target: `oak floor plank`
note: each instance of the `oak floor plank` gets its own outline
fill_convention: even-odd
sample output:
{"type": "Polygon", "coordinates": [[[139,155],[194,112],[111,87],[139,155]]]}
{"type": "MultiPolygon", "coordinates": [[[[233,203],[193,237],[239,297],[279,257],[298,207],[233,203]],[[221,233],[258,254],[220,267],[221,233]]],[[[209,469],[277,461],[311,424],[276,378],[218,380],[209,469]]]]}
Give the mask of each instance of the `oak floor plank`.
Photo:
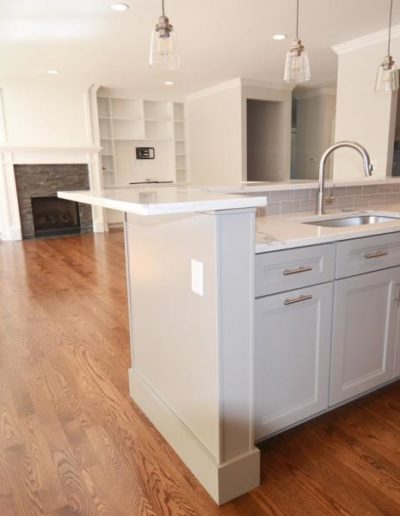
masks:
{"type": "Polygon", "coordinates": [[[0,451],[0,507],[2,516],[14,516],[17,514],[17,510],[14,497],[12,490],[8,472],[7,470],[5,458],[2,451],[0,451]]]}
{"type": "Polygon", "coordinates": [[[201,486],[129,396],[127,374],[130,358],[123,236],[120,231],[105,235],[90,235],[0,244],[0,516],[98,516],[270,516],[373,515],[398,516],[400,512],[400,387],[397,383],[276,437],[261,445],[262,483],[260,487],[220,508],[216,506],[201,486]]]}

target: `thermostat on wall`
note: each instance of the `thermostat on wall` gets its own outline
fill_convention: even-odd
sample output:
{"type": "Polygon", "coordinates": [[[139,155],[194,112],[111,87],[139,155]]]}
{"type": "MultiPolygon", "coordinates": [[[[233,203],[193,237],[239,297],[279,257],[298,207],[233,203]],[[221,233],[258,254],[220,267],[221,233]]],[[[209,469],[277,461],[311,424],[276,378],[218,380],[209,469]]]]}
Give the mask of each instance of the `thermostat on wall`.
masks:
{"type": "Polygon", "coordinates": [[[136,159],[155,159],[155,151],[154,147],[136,147],[136,159]]]}

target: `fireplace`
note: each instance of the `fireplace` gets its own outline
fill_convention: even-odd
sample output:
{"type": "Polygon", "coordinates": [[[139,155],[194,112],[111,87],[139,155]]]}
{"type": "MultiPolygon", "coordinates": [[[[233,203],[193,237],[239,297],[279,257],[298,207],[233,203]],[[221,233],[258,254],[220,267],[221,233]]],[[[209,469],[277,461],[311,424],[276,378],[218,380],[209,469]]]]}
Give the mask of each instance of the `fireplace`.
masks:
{"type": "Polygon", "coordinates": [[[31,164],[27,165],[14,165],[22,234],[23,238],[31,238],[72,233],[86,233],[92,231],[92,217],[91,206],[60,199],[56,196],[58,190],[84,190],[89,188],[89,178],[87,165],[79,164],[49,164],[37,165],[31,164]]]}
{"type": "Polygon", "coordinates": [[[46,197],[35,197],[31,198],[34,229],[36,237],[59,235],[79,233],[81,232],[79,209],[78,203],[66,200],[54,196],[46,197]]]}

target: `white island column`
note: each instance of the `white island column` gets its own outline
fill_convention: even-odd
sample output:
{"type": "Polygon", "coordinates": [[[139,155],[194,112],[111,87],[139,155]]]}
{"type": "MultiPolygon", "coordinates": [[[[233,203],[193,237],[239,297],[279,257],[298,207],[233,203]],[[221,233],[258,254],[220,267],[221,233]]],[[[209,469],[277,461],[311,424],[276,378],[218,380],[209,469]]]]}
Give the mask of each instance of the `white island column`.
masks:
{"type": "MultiPolygon", "coordinates": [[[[233,202],[216,204],[196,204],[196,211],[183,208],[181,196],[178,210],[164,210],[163,215],[139,216],[140,209],[125,211],[125,231],[131,335],[132,366],[129,372],[130,393],[132,397],[218,504],[222,504],[259,485],[259,451],[254,444],[253,389],[254,385],[253,332],[255,233],[255,206],[265,205],[265,198],[249,198],[214,194],[214,198],[233,202]]],[[[147,214],[160,213],[160,203],[147,203],[147,214]]],[[[62,192],[63,197],[77,200],[76,195],[62,192]]],[[[145,198],[154,198],[147,191],[145,198]]],[[[208,198],[213,194],[203,194],[208,198]]]]}

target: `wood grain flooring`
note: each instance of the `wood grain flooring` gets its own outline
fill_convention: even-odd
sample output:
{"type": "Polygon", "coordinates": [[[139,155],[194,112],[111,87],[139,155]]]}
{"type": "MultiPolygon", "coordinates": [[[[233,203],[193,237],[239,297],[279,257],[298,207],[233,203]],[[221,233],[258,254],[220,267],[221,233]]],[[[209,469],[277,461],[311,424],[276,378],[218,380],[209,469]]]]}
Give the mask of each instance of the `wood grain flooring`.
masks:
{"type": "Polygon", "coordinates": [[[360,515],[400,515],[400,387],[398,383],[270,440],[262,446],[262,486],[219,509],[129,397],[127,375],[129,365],[128,322],[125,281],[123,234],[116,232],[104,235],[0,243],[0,516],[68,515],[135,516],[140,515],[159,516],[360,515]]]}

